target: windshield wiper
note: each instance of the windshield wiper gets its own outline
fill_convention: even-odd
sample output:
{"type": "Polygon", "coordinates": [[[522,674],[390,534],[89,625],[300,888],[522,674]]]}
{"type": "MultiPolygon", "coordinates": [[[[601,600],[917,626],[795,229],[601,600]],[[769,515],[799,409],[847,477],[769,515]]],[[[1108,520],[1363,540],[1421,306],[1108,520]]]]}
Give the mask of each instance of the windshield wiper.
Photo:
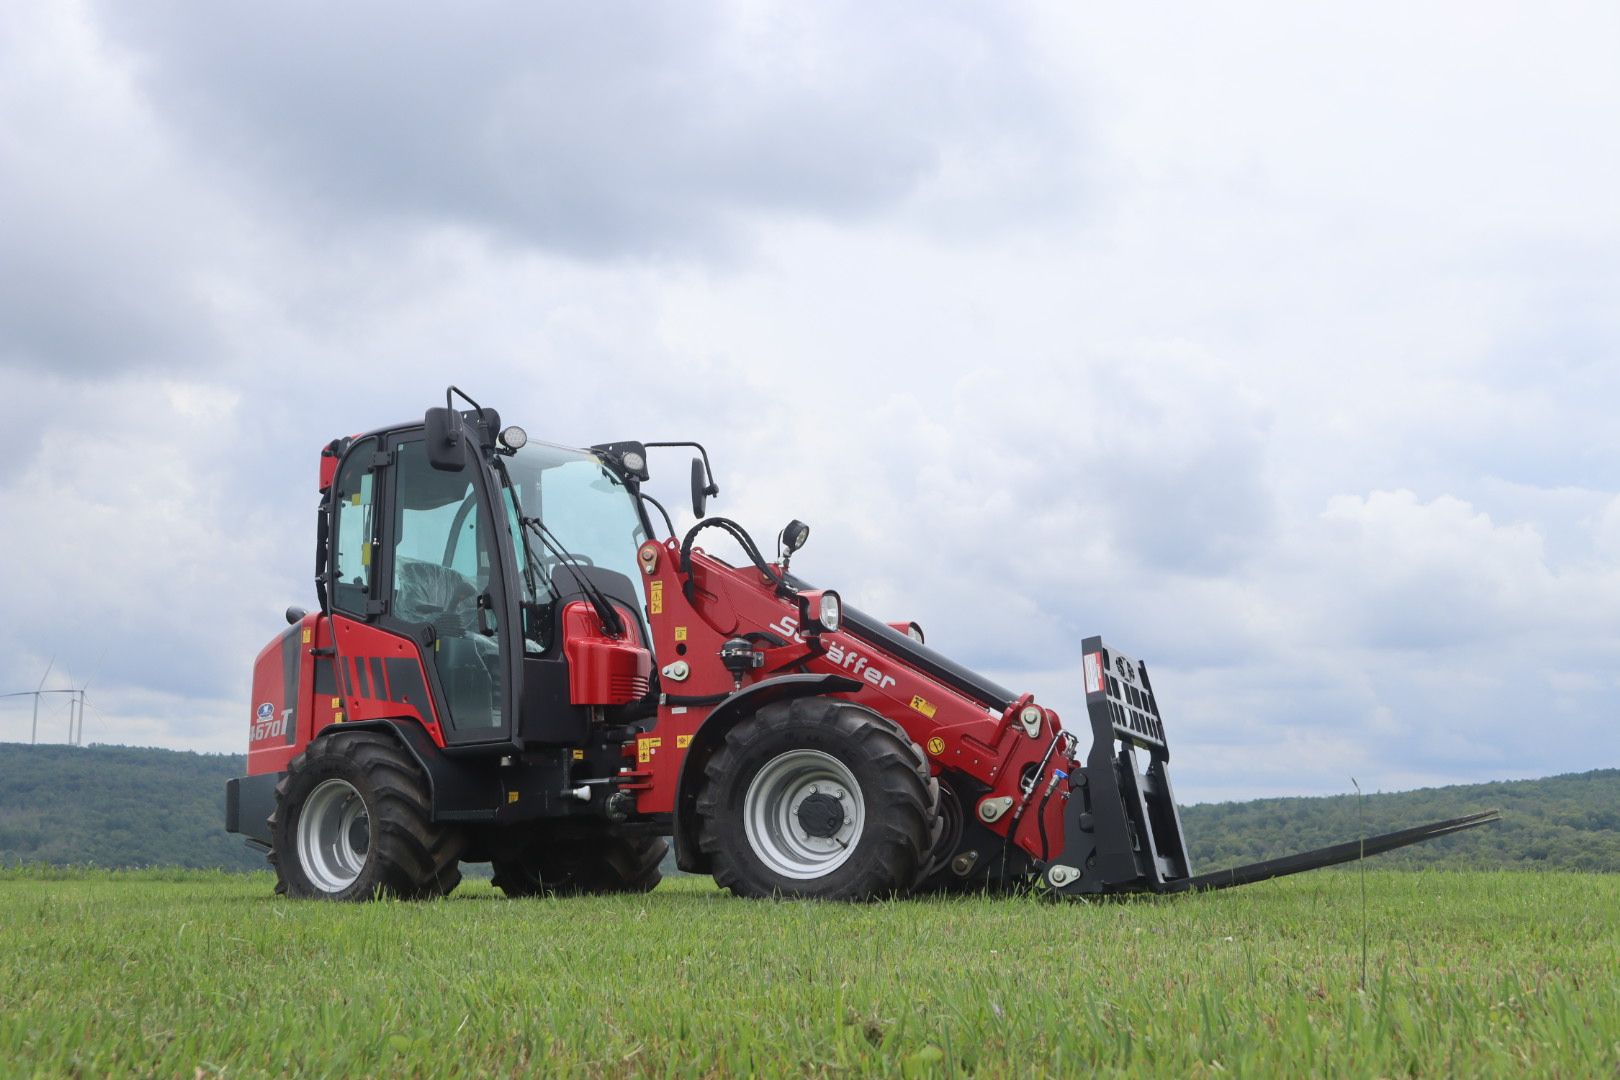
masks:
{"type": "MultiPolygon", "coordinates": [[[[501,477],[506,494],[510,497],[512,511],[520,523],[524,520],[523,510],[516,486],[512,481],[504,462],[497,456],[493,462],[501,477]]],[[[532,546],[525,542],[523,575],[528,586],[529,595],[538,601],[540,595],[538,583],[535,576],[535,570],[539,564],[532,546]]]]}
{"type": "MultiPolygon", "coordinates": [[[[527,528],[559,563],[566,567],[581,591],[590,602],[606,632],[615,637],[626,637],[626,627],[617,610],[600,588],[579,572],[577,557],[567,550],[549,529],[539,519],[524,515],[518,492],[503,462],[496,458],[494,463],[512,500],[512,505],[521,526],[527,528]]],[[[536,559],[532,546],[525,545],[527,558],[524,572],[529,581],[531,595],[538,597],[538,588],[533,576],[533,565],[536,559]]]]}
{"type": "Polygon", "coordinates": [[[538,518],[520,517],[520,523],[531,531],[559,563],[566,567],[581,591],[589,600],[604,628],[611,636],[625,637],[626,629],[620,614],[603,591],[580,572],[577,558],[562,545],[545,525],[538,518]]]}

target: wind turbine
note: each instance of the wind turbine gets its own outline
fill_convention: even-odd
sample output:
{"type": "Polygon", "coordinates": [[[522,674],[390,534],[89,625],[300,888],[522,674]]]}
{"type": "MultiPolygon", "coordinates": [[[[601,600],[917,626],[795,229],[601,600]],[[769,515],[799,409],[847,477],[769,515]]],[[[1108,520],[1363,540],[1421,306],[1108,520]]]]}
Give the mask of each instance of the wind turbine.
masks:
{"type": "Polygon", "coordinates": [[[40,698],[46,681],[54,665],[54,655],[53,655],[34,693],[33,716],[31,736],[31,744],[37,744],[38,717],[40,698]]]}

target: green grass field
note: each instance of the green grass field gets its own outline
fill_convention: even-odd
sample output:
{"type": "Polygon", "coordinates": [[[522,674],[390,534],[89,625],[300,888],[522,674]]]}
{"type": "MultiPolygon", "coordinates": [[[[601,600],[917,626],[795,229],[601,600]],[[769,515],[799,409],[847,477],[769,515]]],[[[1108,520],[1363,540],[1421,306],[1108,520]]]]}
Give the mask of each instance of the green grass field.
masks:
{"type": "Polygon", "coordinates": [[[1620,1071],[1620,877],[1564,873],[1367,873],[1367,983],[1362,985],[1361,881],[1354,872],[1323,872],[1209,896],[1059,905],[1032,898],[910,901],[865,906],[737,901],[692,878],[635,898],[507,901],[485,883],[469,883],[445,902],[341,906],[274,899],[267,874],[0,871],[0,1075],[212,1076],[647,1075],[1276,1075],[1613,1076],[1620,1071]]]}

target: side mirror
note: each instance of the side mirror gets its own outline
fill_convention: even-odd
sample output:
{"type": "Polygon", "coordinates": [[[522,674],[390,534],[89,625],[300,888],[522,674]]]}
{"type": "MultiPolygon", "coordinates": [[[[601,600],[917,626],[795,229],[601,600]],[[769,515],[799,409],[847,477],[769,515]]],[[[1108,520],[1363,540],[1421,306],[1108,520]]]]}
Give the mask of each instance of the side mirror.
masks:
{"type": "Polygon", "coordinates": [[[707,498],[718,494],[718,487],[709,481],[704,463],[700,457],[693,457],[691,469],[691,495],[693,514],[701,520],[705,515],[707,498]]]}
{"type": "Polygon", "coordinates": [[[449,408],[431,408],[426,411],[424,418],[425,446],[429,464],[436,470],[454,472],[464,468],[466,459],[465,444],[467,434],[464,418],[456,411],[449,408]]]}

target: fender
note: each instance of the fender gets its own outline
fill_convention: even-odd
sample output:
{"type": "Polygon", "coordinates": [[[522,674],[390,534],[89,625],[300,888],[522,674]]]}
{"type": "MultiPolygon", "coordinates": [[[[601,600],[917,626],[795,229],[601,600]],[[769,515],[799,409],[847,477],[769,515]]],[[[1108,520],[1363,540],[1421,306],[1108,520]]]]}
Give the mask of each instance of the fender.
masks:
{"type": "Polygon", "coordinates": [[[448,756],[439,748],[418,721],[408,718],[397,720],[346,721],[329,725],[316,734],[317,739],[333,738],[352,731],[381,732],[395,737],[419,764],[428,780],[431,803],[431,818],[436,821],[492,821],[500,808],[501,784],[492,782],[492,770],[487,763],[456,759],[448,756]]]}
{"type": "Polygon", "coordinates": [[[765,680],[735,692],[716,705],[694,734],[682,764],[676,791],[674,829],[677,868],[690,873],[708,873],[707,857],[698,848],[696,802],[706,763],[736,724],[766,704],[808,696],[858,693],[865,684],[838,674],[791,674],[765,680]]]}
{"type": "MultiPolygon", "coordinates": [[[[495,819],[500,808],[500,785],[491,783],[490,769],[480,764],[455,760],[446,756],[419,723],[412,718],[367,720],[332,723],[319,730],[309,744],[359,731],[384,733],[397,740],[418,764],[428,780],[432,819],[445,821],[482,821],[495,819]]],[[[276,788],[287,773],[283,770],[230,779],[226,786],[226,831],[241,834],[257,850],[268,850],[271,840],[267,819],[276,807],[276,788]]]]}

